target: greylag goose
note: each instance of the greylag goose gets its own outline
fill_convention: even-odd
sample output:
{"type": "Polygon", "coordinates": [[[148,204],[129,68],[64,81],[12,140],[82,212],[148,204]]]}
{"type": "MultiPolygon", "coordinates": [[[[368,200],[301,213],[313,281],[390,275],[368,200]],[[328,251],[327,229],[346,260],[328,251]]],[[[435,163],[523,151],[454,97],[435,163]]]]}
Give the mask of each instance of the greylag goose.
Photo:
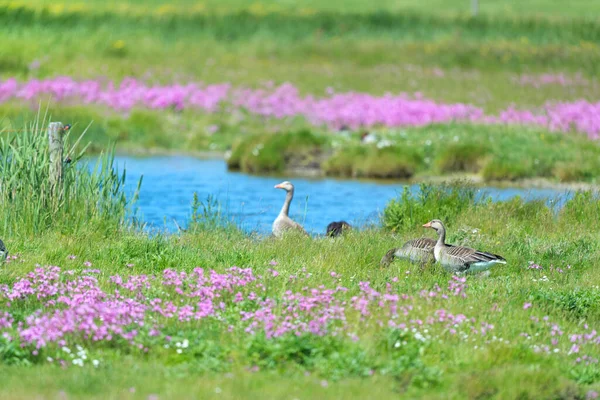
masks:
{"type": "Polygon", "coordinates": [[[282,189],[287,192],[283,206],[278,216],[275,220],[272,227],[272,232],[275,237],[281,237],[287,230],[296,230],[301,232],[308,236],[308,235],[301,225],[294,221],[288,216],[289,212],[290,204],[293,198],[294,192],[294,186],[289,181],[285,181],[273,187],[275,188],[282,189]]]}
{"type": "Polygon", "coordinates": [[[435,260],[433,252],[436,242],[435,240],[428,238],[419,238],[417,239],[409,240],[401,248],[392,248],[384,255],[380,262],[381,267],[388,267],[392,262],[396,258],[404,259],[416,263],[423,265],[434,262],[435,260]]]}
{"type": "Polygon", "coordinates": [[[338,222],[332,222],[327,226],[326,231],[326,236],[333,237],[335,237],[341,235],[344,231],[352,229],[350,224],[349,224],[345,221],[340,221],[338,222]]]}
{"type": "Polygon", "coordinates": [[[5,245],[1,239],[0,242],[0,263],[3,263],[7,258],[9,253],[5,245]]]}
{"type": "Polygon", "coordinates": [[[438,238],[434,248],[434,254],[435,260],[441,264],[447,271],[454,273],[470,273],[479,272],[487,270],[496,264],[506,264],[506,260],[502,256],[461,246],[453,246],[445,243],[446,230],[441,220],[433,220],[422,226],[433,229],[437,232],[438,238]]]}

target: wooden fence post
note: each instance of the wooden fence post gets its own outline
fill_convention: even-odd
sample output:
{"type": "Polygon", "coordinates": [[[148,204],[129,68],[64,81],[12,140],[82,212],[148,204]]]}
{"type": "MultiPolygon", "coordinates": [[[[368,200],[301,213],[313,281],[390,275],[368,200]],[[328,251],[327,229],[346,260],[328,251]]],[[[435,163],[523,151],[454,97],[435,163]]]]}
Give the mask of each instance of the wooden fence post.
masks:
{"type": "Polygon", "coordinates": [[[472,16],[474,16],[474,17],[478,15],[479,7],[478,0],[471,0],[471,6],[472,16]]]}
{"type": "Polygon", "coordinates": [[[60,122],[52,122],[48,124],[49,153],[50,165],[49,176],[49,180],[51,191],[54,196],[58,194],[59,185],[62,179],[63,169],[64,134],[64,125],[60,122]]]}

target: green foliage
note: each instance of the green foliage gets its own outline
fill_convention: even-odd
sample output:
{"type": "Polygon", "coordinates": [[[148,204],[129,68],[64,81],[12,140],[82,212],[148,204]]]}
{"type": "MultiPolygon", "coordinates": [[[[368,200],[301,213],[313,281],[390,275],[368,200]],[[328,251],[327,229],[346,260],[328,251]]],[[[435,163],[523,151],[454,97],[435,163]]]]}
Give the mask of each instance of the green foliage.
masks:
{"type": "Polygon", "coordinates": [[[232,222],[227,219],[227,214],[222,209],[220,204],[214,196],[208,194],[206,201],[200,201],[196,192],[194,191],[191,209],[190,225],[188,229],[193,232],[206,231],[227,230],[236,230],[237,228],[232,222]]]}
{"type": "Polygon", "coordinates": [[[231,155],[227,162],[230,169],[239,169],[246,172],[262,173],[269,172],[281,172],[286,168],[299,168],[308,167],[316,163],[317,168],[322,154],[325,150],[327,141],[324,137],[316,135],[307,130],[297,132],[273,134],[265,134],[246,137],[234,145],[231,155]]]}
{"type": "Polygon", "coordinates": [[[596,290],[588,288],[576,288],[573,290],[541,289],[532,291],[531,295],[534,301],[542,307],[549,310],[555,308],[568,315],[578,321],[582,319],[592,322],[600,321],[600,293],[596,290]]]}
{"type": "Polygon", "coordinates": [[[394,178],[399,179],[404,179],[412,177],[421,166],[423,161],[421,156],[416,150],[408,148],[400,148],[396,146],[385,147],[380,149],[375,146],[353,146],[349,148],[343,148],[337,151],[323,166],[325,174],[333,176],[377,178],[390,179],[394,178]]]}
{"type": "Polygon", "coordinates": [[[482,172],[484,179],[488,181],[501,180],[511,181],[538,176],[535,171],[534,164],[529,160],[521,160],[508,156],[503,158],[494,158],[487,163],[482,172]]]}
{"type": "MultiPolygon", "coordinates": [[[[14,135],[3,135],[0,139],[0,207],[2,211],[0,223],[5,233],[38,233],[55,226],[70,231],[76,231],[83,226],[93,223],[115,230],[125,223],[125,218],[132,202],[126,198],[123,187],[125,179],[125,171],[121,175],[113,166],[113,151],[102,155],[93,170],[83,158],[83,151],[75,153],[75,146],[65,152],[65,157],[73,158],[71,162],[63,164],[63,177],[56,194],[52,193],[49,184],[50,163],[45,121],[39,118],[21,133],[14,135]]],[[[76,142],[80,142],[84,132],[76,142]]]]}
{"type": "Polygon", "coordinates": [[[437,167],[442,173],[457,172],[466,172],[477,173],[482,167],[489,150],[486,146],[478,143],[468,142],[459,144],[451,143],[442,150],[439,155],[436,155],[436,163],[437,167]]]}
{"type": "Polygon", "coordinates": [[[457,217],[466,210],[476,207],[476,193],[475,189],[466,185],[450,185],[436,186],[429,184],[421,184],[418,194],[412,194],[406,186],[399,198],[391,200],[383,212],[382,221],[384,228],[393,231],[405,231],[424,224],[433,219],[440,219],[449,225],[456,221],[457,217]]]}
{"type": "Polygon", "coordinates": [[[13,341],[9,341],[4,337],[0,335],[0,364],[5,364],[11,366],[28,366],[32,365],[32,359],[31,351],[20,347],[19,344],[13,341]]]}
{"type": "Polygon", "coordinates": [[[565,220],[574,221],[579,224],[585,224],[591,221],[595,221],[600,219],[600,203],[597,191],[578,191],[574,193],[572,198],[568,200],[564,206],[560,211],[565,220]]]}

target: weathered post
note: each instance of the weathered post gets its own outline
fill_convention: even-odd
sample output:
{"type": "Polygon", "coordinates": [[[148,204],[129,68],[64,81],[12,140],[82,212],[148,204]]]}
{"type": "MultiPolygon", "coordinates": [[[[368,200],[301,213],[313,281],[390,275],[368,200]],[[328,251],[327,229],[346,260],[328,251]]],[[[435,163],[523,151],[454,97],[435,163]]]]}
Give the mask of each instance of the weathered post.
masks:
{"type": "Polygon", "coordinates": [[[64,125],[60,122],[52,122],[48,124],[49,153],[50,164],[49,177],[49,181],[52,194],[57,196],[60,183],[62,180],[63,168],[64,134],[64,125]]]}
{"type": "Polygon", "coordinates": [[[472,14],[473,17],[477,16],[479,7],[478,0],[471,0],[471,4],[472,14]]]}

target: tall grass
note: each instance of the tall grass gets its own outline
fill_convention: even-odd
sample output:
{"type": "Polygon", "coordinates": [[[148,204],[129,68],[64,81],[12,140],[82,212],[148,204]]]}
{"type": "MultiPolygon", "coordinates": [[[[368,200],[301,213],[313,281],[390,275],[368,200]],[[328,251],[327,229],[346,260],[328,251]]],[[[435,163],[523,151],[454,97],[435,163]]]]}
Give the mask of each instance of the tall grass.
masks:
{"type": "Polygon", "coordinates": [[[513,17],[486,15],[475,17],[461,15],[443,16],[411,11],[399,12],[384,11],[359,13],[316,12],[303,14],[295,12],[255,12],[244,10],[224,13],[183,11],[176,13],[153,14],[147,13],[97,11],[90,9],[84,11],[68,10],[52,12],[52,7],[0,6],[0,21],[17,25],[39,24],[59,29],[100,29],[112,24],[120,31],[134,26],[138,29],[163,30],[173,36],[188,31],[222,40],[246,40],[252,37],[277,36],[277,40],[297,40],[316,35],[323,37],[350,36],[359,37],[388,37],[417,40],[429,40],[445,36],[460,31],[460,36],[478,41],[485,41],[493,39],[520,39],[525,37],[530,41],[540,44],[553,43],[566,43],[577,44],[581,41],[596,42],[600,39],[600,24],[591,19],[577,18],[552,20],[538,17],[525,16],[513,17]]]}
{"type": "Polygon", "coordinates": [[[72,142],[71,147],[65,151],[65,161],[63,165],[63,178],[58,187],[58,191],[55,195],[50,189],[49,181],[50,165],[47,132],[48,117],[38,114],[37,119],[19,132],[0,131],[0,226],[6,235],[25,234],[36,234],[52,228],[67,232],[75,232],[82,227],[97,224],[105,228],[116,229],[124,224],[136,196],[128,199],[124,192],[125,170],[121,173],[113,166],[114,152],[110,150],[102,153],[93,167],[83,158],[85,147],[80,148],[79,144],[84,136],[85,131],[75,140],[66,136],[66,142],[72,142]]]}

